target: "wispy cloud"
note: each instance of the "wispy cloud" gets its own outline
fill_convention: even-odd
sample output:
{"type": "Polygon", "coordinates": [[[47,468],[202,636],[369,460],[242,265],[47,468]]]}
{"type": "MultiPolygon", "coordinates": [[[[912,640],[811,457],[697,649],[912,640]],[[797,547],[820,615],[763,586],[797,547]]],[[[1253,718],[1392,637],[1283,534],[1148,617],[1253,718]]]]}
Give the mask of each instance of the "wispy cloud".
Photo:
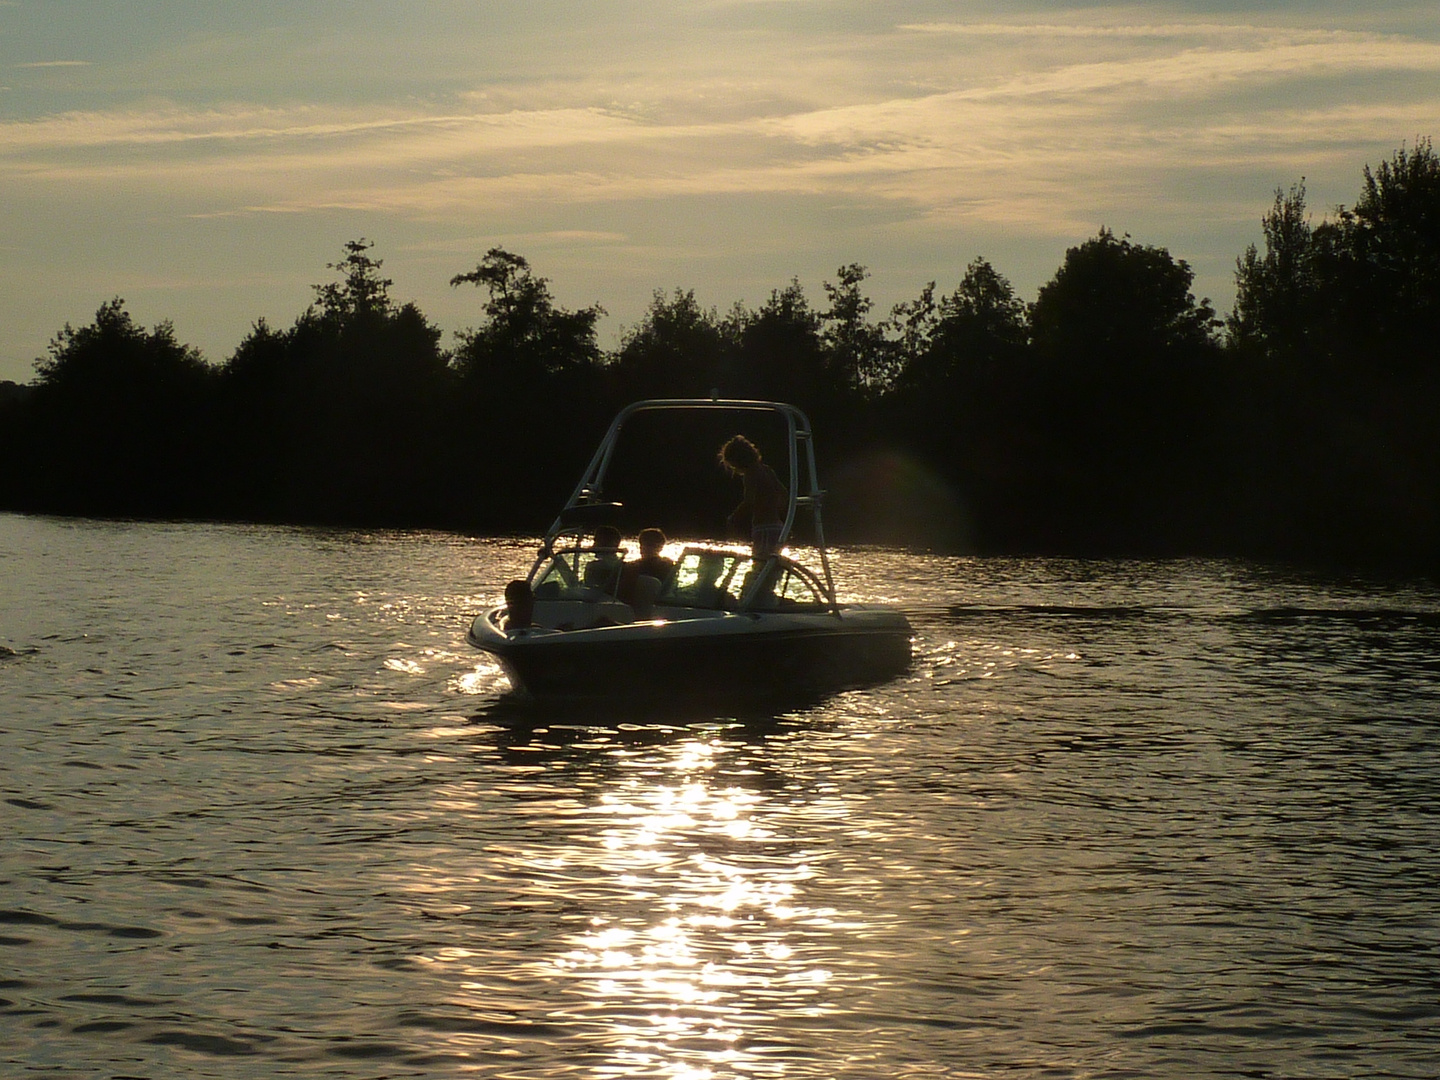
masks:
{"type": "Polygon", "coordinates": [[[86,67],[91,66],[91,62],[78,60],[53,60],[51,61],[41,61],[18,63],[12,66],[19,68],[31,69],[77,67],[86,67]]]}
{"type": "Polygon", "coordinates": [[[1398,92],[1354,100],[1322,88],[1395,76],[1440,76],[1440,44],[1391,36],[1218,24],[1095,27],[1046,24],[926,25],[931,37],[1016,35],[1054,40],[1135,36],[1176,41],[1172,49],[1092,60],[1084,51],[1044,67],[928,93],[906,85],[890,95],[834,107],[767,105],[731,119],[664,119],[642,108],[554,107],[493,111],[493,102],[470,95],[441,110],[377,106],[230,107],[193,110],[169,104],[137,109],[78,112],[0,125],[0,173],[52,183],[156,185],[211,200],[233,192],[232,206],[196,208],[201,214],[350,209],[424,215],[459,213],[481,201],[488,207],[758,193],[825,194],[906,204],[927,215],[1068,228],[1134,180],[1270,153],[1281,154],[1294,142],[1354,142],[1382,127],[1408,134],[1433,121],[1434,95],[1398,92]],[[1289,87],[1319,87],[1302,106],[1289,87]]]}
{"type": "Polygon", "coordinates": [[[142,149],[173,144],[226,144],[268,144],[301,148],[327,141],[409,138],[442,143],[463,129],[495,149],[531,148],[608,139],[622,122],[596,109],[570,109],[501,113],[402,113],[389,107],[343,109],[315,106],[272,108],[238,107],[192,111],[170,105],[140,110],[74,112],[38,120],[0,124],[0,154],[38,153],[98,149],[142,149]]]}
{"type": "Polygon", "coordinates": [[[899,24],[896,29],[906,32],[963,37],[1119,39],[1191,37],[1242,34],[1252,34],[1265,28],[1250,24],[1187,22],[1148,24],[1059,23],[1034,21],[1030,22],[935,22],[899,24]]]}

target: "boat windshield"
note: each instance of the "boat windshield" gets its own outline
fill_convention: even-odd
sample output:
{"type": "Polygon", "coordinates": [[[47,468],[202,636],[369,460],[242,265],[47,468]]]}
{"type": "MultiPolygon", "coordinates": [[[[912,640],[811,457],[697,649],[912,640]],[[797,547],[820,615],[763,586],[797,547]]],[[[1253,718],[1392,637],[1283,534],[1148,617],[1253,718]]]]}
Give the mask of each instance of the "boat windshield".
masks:
{"type": "Polygon", "coordinates": [[[618,551],[590,548],[578,549],[572,548],[556,552],[535,581],[534,594],[537,599],[579,599],[594,600],[614,596],[620,575],[623,553],[618,551]]]}
{"type": "MultiPolygon", "coordinates": [[[[747,555],[721,550],[687,549],[678,560],[673,583],[659,599],[659,603],[682,607],[736,609],[757,575],[766,572],[763,564],[759,566],[747,555]]],[[[752,606],[756,609],[827,609],[823,588],[812,573],[787,559],[778,559],[768,573],[769,583],[757,591],[752,606]]]]}
{"type": "MultiPolygon", "coordinates": [[[[811,570],[782,556],[767,570],[745,553],[723,549],[686,548],[677,560],[675,573],[655,602],[660,606],[710,610],[738,610],[757,574],[767,573],[767,582],[756,590],[750,607],[755,610],[827,610],[824,587],[811,570]]],[[[535,578],[534,593],[536,600],[606,601],[615,598],[621,565],[619,553],[593,548],[568,548],[554,552],[535,578]]]]}
{"type": "Polygon", "coordinates": [[[777,566],[777,581],[771,593],[775,598],[778,607],[811,610],[822,610],[830,607],[825,598],[825,589],[814,574],[798,564],[783,559],[777,566]]]}
{"type": "Polygon", "coordinates": [[[660,598],[660,602],[685,607],[708,608],[736,608],[755,567],[749,556],[721,550],[690,550],[683,552],[677,563],[672,585],[660,598]]]}

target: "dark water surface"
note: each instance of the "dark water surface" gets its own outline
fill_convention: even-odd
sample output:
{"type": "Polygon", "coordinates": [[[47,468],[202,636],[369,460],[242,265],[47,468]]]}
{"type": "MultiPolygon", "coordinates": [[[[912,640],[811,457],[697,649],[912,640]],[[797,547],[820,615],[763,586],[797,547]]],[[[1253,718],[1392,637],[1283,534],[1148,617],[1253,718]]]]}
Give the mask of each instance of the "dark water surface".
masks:
{"type": "Polygon", "coordinates": [[[553,714],[527,724],[503,699],[504,677],[462,641],[466,622],[528,559],[531,545],[426,534],[362,534],[244,527],[73,522],[0,516],[0,1075],[7,1077],[798,1077],[1437,1077],[1440,1068],[1440,589],[1299,577],[1236,564],[975,560],[842,551],[837,575],[853,597],[901,603],[918,629],[916,670],[895,683],[772,717],[553,714]]]}

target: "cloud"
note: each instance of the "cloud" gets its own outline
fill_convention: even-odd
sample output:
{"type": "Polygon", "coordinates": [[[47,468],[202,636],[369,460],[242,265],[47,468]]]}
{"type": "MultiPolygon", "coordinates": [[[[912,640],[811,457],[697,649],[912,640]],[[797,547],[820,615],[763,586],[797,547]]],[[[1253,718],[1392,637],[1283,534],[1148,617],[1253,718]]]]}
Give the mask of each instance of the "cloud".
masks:
{"type": "MultiPolygon", "coordinates": [[[[590,173],[579,161],[588,153],[641,149],[658,157],[611,164],[638,177],[657,172],[674,181],[677,168],[694,181],[708,175],[728,190],[736,153],[765,175],[784,173],[769,158],[789,156],[789,172],[814,175],[813,152],[823,147],[839,172],[874,173],[874,163],[861,156],[970,152],[1035,136],[1050,142],[1108,141],[1132,110],[1153,110],[1160,97],[1175,129],[1204,133],[1213,122],[1205,107],[1255,111],[1261,128],[1270,110],[1262,99],[1267,91],[1303,80],[1364,80],[1386,75],[1440,74],[1440,44],[1392,37],[1209,24],[1092,27],[1045,24],[957,24],[944,26],[946,36],[1034,36],[1050,41],[1094,37],[1201,38],[1155,54],[1096,59],[1068,57],[1032,70],[935,90],[911,87],[833,107],[818,103],[814,87],[796,86],[783,106],[772,97],[739,115],[668,116],[641,101],[627,105],[500,106],[471,93],[456,101],[460,108],[433,110],[396,106],[230,106],[196,110],[166,104],[106,111],[84,111],[0,124],[0,168],[80,181],[88,174],[102,181],[152,170],[161,183],[191,162],[199,170],[223,158],[244,172],[362,168],[383,176],[411,167],[419,187],[445,180],[426,171],[447,166],[472,170],[479,158],[492,159],[486,171],[590,173]],[[515,157],[538,152],[548,158],[516,168],[515,157]]],[[[1371,107],[1394,114],[1404,100],[1431,105],[1434,94],[1383,95],[1371,107]]],[[[723,97],[722,88],[697,85],[668,91],[723,97]]]]}
{"type": "Polygon", "coordinates": [[[442,143],[466,131],[497,149],[532,148],[614,138],[614,131],[625,123],[597,109],[556,109],[533,112],[414,113],[386,107],[350,108],[307,106],[284,108],[233,107],[225,109],[188,110],[166,104],[148,109],[101,112],[75,112],[33,121],[0,123],[0,154],[61,152],[91,149],[143,149],[168,144],[232,144],[245,153],[244,143],[295,147],[303,154],[319,142],[338,146],[364,138],[442,143]]]}
{"type": "Polygon", "coordinates": [[[12,65],[18,68],[33,69],[70,67],[87,67],[92,65],[89,61],[69,60],[55,60],[53,61],[43,61],[19,63],[12,65]]]}
{"type": "MultiPolygon", "coordinates": [[[[53,178],[106,180],[153,171],[158,180],[224,158],[242,172],[370,169],[383,176],[404,168],[473,170],[481,159],[490,158],[487,170],[532,175],[535,163],[516,170],[513,157],[540,152],[555,156],[537,171],[548,174],[565,158],[574,166],[585,154],[643,149],[657,157],[611,165],[638,177],[681,169],[692,182],[711,175],[722,190],[730,189],[735,157],[772,176],[785,172],[766,158],[789,157],[789,171],[813,176],[812,150],[823,148],[838,171],[875,172],[874,154],[893,161],[905,153],[927,156],[1011,145],[1030,137],[1070,143],[1124,129],[1127,112],[1154,108],[1159,94],[1177,132],[1204,133],[1214,124],[1202,106],[1250,110],[1244,97],[1288,81],[1440,72],[1440,44],[1351,35],[1338,39],[1247,48],[1189,48],[1156,57],[1071,63],[963,89],[899,96],[830,108],[799,108],[724,121],[667,122],[598,107],[422,112],[391,107],[245,107],[193,110],[170,106],[103,112],[76,112],[35,120],[0,124],[0,167],[53,178]]],[[[1404,104],[1391,101],[1370,106],[1392,114],[1405,112],[1404,104]]],[[[421,187],[446,178],[424,171],[413,179],[421,187]]],[[[1257,134],[1271,110],[1255,110],[1257,134]]]]}
{"type": "Polygon", "coordinates": [[[1160,24],[1102,24],[1035,22],[977,23],[960,22],[900,23],[895,29],[904,32],[961,37],[1118,39],[1143,39],[1230,35],[1239,33],[1252,34],[1263,29],[1257,26],[1220,23],[1183,22],[1160,24]]]}
{"type": "Polygon", "coordinates": [[[978,244],[981,236],[1055,251],[1103,224],[1184,230],[1194,237],[1216,222],[1225,277],[1276,186],[1308,174],[1317,206],[1354,193],[1335,184],[1323,195],[1316,170],[1357,183],[1361,163],[1433,128],[1440,111],[1440,43],[1426,37],[1347,29],[1312,21],[1147,18],[1109,10],[941,23],[902,17],[915,9],[899,2],[899,17],[846,8],[865,27],[817,26],[818,8],[792,3],[788,24],[762,4],[746,4],[745,19],[712,19],[702,32],[672,21],[661,34],[600,22],[539,47],[446,38],[430,52],[403,50],[380,88],[344,77],[384,53],[378,36],[351,56],[352,26],[322,40],[283,29],[238,36],[185,38],[152,55],[138,51],[120,77],[108,59],[102,69],[122,90],[89,90],[52,113],[54,96],[24,98],[0,123],[0,172],[11,222],[50,220],[34,250],[49,252],[52,235],[84,250],[82,231],[184,221],[242,247],[260,233],[323,232],[351,220],[420,248],[421,238],[465,238],[459,250],[485,249],[495,237],[556,252],[672,249],[711,260],[726,257],[706,242],[752,253],[783,245],[787,277],[797,243],[827,250],[853,242],[853,258],[870,261],[867,244],[924,250],[978,244]],[[161,88],[169,97],[125,96],[124,86],[161,88]],[[703,219],[718,206],[731,217],[707,233],[703,219]],[[283,51],[302,39],[309,52],[293,57],[283,51]],[[270,76],[292,68],[282,93],[270,76]],[[184,69],[185,80],[166,82],[171,66],[184,69]]]}

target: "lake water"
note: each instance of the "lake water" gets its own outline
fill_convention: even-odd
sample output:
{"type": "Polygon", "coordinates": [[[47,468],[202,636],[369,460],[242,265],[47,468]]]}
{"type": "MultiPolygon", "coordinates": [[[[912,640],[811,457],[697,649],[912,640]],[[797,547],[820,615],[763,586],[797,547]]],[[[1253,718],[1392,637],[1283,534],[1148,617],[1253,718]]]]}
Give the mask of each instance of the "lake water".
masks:
{"type": "Polygon", "coordinates": [[[0,518],[0,1075],[7,1077],[775,1077],[1437,1077],[1440,1066],[1440,589],[1309,577],[1240,564],[981,560],[842,550],[836,573],[850,597],[903,605],[917,629],[915,670],[897,681],[777,716],[522,714],[506,703],[504,676],[463,641],[468,619],[528,562],[534,543],[434,535],[0,518]]]}

